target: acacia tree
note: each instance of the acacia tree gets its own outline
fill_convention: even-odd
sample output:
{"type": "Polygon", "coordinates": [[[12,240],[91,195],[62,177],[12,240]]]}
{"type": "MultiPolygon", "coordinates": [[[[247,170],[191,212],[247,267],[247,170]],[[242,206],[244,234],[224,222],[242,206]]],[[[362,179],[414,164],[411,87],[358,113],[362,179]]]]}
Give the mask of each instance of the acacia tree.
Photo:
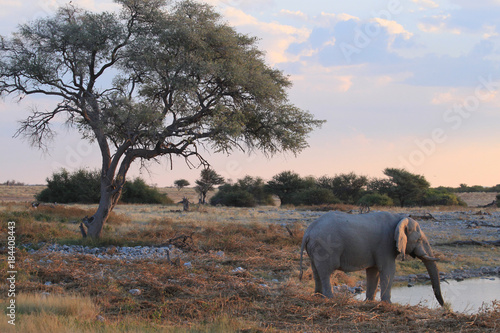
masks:
{"type": "Polygon", "coordinates": [[[430,187],[430,183],[426,180],[424,176],[413,174],[404,169],[390,168],[386,168],[383,173],[389,177],[389,181],[391,185],[388,189],[389,191],[388,195],[399,202],[401,207],[414,204],[421,204],[426,193],[426,192],[430,187]]]}
{"type": "Polygon", "coordinates": [[[18,133],[29,137],[33,145],[45,148],[46,140],[55,135],[50,125],[56,117],[65,116],[69,124],[81,132],[83,138],[97,143],[102,156],[100,202],[96,213],[85,222],[84,236],[99,237],[109,214],[120,198],[127,172],[134,161],[155,160],[164,155],[172,164],[172,156],[184,156],[190,165],[198,164],[209,165],[199,151],[200,145],[207,145],[215,151],[229,153],[236,148],[262,151],[268,155],[284,151],[299,152],[307,146],[306,139],[308,133],[321,124],[311,114],[296,107],[289,102],[286,89],[292,84],[283,73],[266,65],[261,51],[257,49],[255,38],[238,33],[223,22],[221,18],[210,6],[185,0],[169,6],[164,0],[114,0],[123,6],[120,14],[110,12],[94,13],[70,5],[60,8],[55,15],[22,25],[10,38],[0,38],[0,94],[39,95],[56,96],[59,100],[56,107],[49,111],[36,110],[22,123],[18,133]]]}
{"type": "Polygon", "coordinates": [[[203,169],[201,172],[200,179],[195,181],[196,185],[195,189],[200,195],[200,202],[205,205],[206,201],[206,197],[209,191],[213,191],[216,185],[220,185],[224,183],[224,178],[216,173],[213,169],[203,169]]]}
{"type": "Polygon", "coordinates": [[[176,186],[179,191],[183,188],[190,185],[189,181],[185,179],[180,179],[175,181],[174,180],[174,185],[176,186]]]}

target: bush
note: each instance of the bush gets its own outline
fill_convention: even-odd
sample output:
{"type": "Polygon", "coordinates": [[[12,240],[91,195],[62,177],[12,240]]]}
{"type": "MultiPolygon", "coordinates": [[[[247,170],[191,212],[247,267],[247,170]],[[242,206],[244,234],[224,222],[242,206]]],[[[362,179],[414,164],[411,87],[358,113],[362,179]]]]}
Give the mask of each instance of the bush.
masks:
{"type": "MultiPolygon", "coordinates": [[[[256,201],[252,194],[246,191],[239,189],[232,189],[221,190],[219,187],[219,191],[210,199],[210,205],[216,205],[220,204],[225,206],[240,207],[253,207],[257,206],[256,201]]],[[[223,187],[228,185],[224,185],[223,187]]]]}
{"type": "Polygon", "coordinates": [[[499,193],[496,197],[496,203],[499,208],[500,206],[500,195],[499,193]]]}
{"type": "Polygon", "coordinates": [[[261,178],[255,178],[247,176],[242,179],[238,180],[234,185],[230,184],[225,184],[219,187],[217,192],[210,200],[210,204],[215,205],[222,204],[220,205],[239,207],[254,207],[260,205],[275,205],[271,194],[265,192],[265,184],[261,178]]]}
{"type": "Polygon", "coordinates": [[[370,207],[373,206],[393,206],[394,204],[393,200],[387,195],[386,194],[372,193],[370,194],[365,194],[358,202],[359,205],[365,205],[370,207]]]}
{"type": "Polygon", "coordinates": [[[53,174],[51,178],[46,179],[48,185],[47,188],[35,196],[38,201],[45,202],[72,203],[98,203],[100,198],[100,175],[99,171],[90,171],[81,169],[71,174],[63,168],[61,171],[53,174]]]}
{"type": "Polygon", "coordinates": [[[422,205],[427,206],[439,206],[437,205],[446,206],[466,206],[466,203],[464,202],[454,194],[442,189],[429,189],[425,194],[422,205]]]}
{"type": "MultiPolygon", "coordinates": [[[[48,184],[47,188],[35,196],[38,201],[43,202],[74,203],[82,203],[86,204],[99,203],[100,197],[100,173],[98,170],[92,171],[81,169],[71,174],[67,170],[63,169],[53,174],[51,178],[46,179],[48,184]]],[[[167,196],[150,187],[140,178],[136,178],[134,181],[125,183],[121,199],[125,203],[157,203],[168,204],[173,202],[167,196]]]]}
{"type": "Polygon", "coordinates": [[[311,189],[306,189],[298,192],[293,195],[290,203],[297,206],[302,205],[316,205],[329,204],[340,203],[340,199],[339,201],[330,190],[323,188],[309,188],[311,189]]]}
{"type": "Polygon", "coordinates": [[[161,193],[155,188],[148,186],[145,181],[139,178],[135,178],[132,182],[127,181],[124,186],[121,198],[121,201],[125,203],[148,204],[171,204],[174,202],[165,194],[161,193]]]}

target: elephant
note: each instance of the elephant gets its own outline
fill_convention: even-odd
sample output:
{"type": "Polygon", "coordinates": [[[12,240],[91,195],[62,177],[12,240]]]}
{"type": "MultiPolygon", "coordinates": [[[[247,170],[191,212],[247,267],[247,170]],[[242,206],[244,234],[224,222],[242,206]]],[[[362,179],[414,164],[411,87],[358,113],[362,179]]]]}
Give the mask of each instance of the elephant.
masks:
{"type": "Polygon", "coordinates": [[[444,301],[441,293],[438,268],[427,238],[416,221],[404,214],[394,214],[387,212],[374,212],[356,215],[334,211],[325,214],[309,225],[304,234],[301,247],[300,260],[300,280],[303,274],[302,265],[304,248],[311,260],[311,266],[315,283],[315,291],[329,298],[333,297],[330,279],[331,274],[336,270],[349,272],[366,269],[366,301],[373,301],[380,280],[381,300],[390,303],[391,299],[391,290],[396,268],[396,257],[400,252],[403,256],[407,254],[422,260],[429,274],[435,296],[440,305],[444,307],[444,301]]]}

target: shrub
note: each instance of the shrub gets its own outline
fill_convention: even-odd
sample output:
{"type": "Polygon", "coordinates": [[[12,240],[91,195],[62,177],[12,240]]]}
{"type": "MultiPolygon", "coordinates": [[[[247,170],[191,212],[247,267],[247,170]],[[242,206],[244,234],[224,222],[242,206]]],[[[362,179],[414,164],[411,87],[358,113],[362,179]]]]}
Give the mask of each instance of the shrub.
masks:
{"type": "MultiPolygon", "coordinates": [[[[98,170],[92,171],[81,169],[71,174],[67,170],[63,169],[53,174],[51,178],[47,178],[48,187],[35,196],[37,200],[43,202],[74,203],[83,203],[87,204],[94,203],[98,203],[100,198],[100,173],[98,170]]],[[[122,194],[121,201],[127,203],[144,203],[157,204],[155,203],[167,204],[174,203],[166,195],[161,193],[156,189],[149,187],[141,178],[137,178],[131,182],[126,182],[122,194]]]]}
{"type": "Polygon", "coordinates": [[[47,188],[35,196],[38,201],[45,202],[72,203],[98,203],[100,198],[100,174],[98,170],[90,171],[81,169],[71,174],[63,168],[61,171],[53,174],[51,178],[46,179],[48,185],[47,188]]]}
{"type": "Polygon", "coordinates": [[[123,193],[122,191],[121,201],[125,203],[154,204],[171,204],[174,202],[165,194],[161,193],[155,188],[148,186],[145,181],[139,178],[137,178],[130,182],[127,181],[124,186],[123,193]]]}
{"type": "Polygon", "coordinates": [[[309,188],[311,189],[306,189],[298,192],[293,195],[290,203],[297,206],[300,205],[316,205],[329,204],[340,203],[340,199],[339,201],[330,190],[323,188],[309,188]]]}
{"type": "Polygon", "coordinates": [[[247,176],[239,180],[234,184],[225,184],[219,187],[218,192],[209,200],[212,205],[222,204],[220,205],[239,207],[254,207],[258,205],[275,205],[271,194],[265,191],[265,184],[261,178],[255,178],[247,176]]]}
{"type": "Polygon", "coordinates": [[[435,206],[439,205],[444,206],[466,206],[466,203],[464,202],[454,194],[442,189],[428,189],[425,194],[422,204],[426,206],[435,206]]]}
{"type": "Polygon", "coordinates": [[[393,206],[394,204],[393,200],[387,195],[386,194],[372,193],[370,194],[365,194],[358,202],[358,204],[363,205],[370,206],[393,206]]]}
{"type": "Polygon", "coordinates": [[[219,189],[219,190],[210,200],[210,204],[215,205],[219,204],[227,206],[240,207],[253,207],[257,206],[256,201],[252,194],[246,191],[239,189],[229,189],[223,190],[219,189]]]}

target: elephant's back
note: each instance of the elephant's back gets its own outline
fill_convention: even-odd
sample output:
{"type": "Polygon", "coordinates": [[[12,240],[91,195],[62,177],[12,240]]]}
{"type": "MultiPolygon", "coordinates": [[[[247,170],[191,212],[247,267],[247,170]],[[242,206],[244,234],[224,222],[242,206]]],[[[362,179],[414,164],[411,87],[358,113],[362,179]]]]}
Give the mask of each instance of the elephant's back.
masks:
{"type": "Polygon", "coordinates": [[[343,233],[373,232],[385,232],[389,230],[393,231],[399,220],[404,217],[399,214],[394,214],[387,212],[375,212],[364,214],[350,214],[336,211],[332,211],[325,214],[310,224],[305,233],[311,237],[321,237],[321,235],[330,234],[339,234],[341,237],[343,233]]]}

